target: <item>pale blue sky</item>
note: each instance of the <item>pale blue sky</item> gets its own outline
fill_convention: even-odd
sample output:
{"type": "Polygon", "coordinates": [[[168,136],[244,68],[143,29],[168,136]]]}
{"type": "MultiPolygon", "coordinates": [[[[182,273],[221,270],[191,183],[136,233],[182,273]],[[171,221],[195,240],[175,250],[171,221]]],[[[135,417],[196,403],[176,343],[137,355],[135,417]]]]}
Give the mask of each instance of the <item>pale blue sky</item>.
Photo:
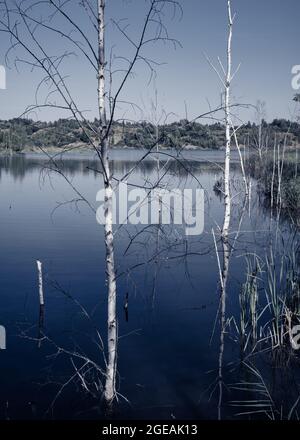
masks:
{"type": "MultiPolygon", "coordinates": [[[[299,43],[300,39],[300,0],[233,0],[233,9],[237,14],[234,30],[233,43],[233,58],[235,67],[241,62],[241,67],[234,81],[232,91],[235,101],[254,104],[258,99],[266,101],[267,120],[279,117],[290,117],[294,110],[291,67],[300,63],[299,43]]],[[[218,79],[205,59],[204,52],[215,62],[218,55],[223,59],[225,55],[227,29],[226,0],[181,0],[183,11],[183,17],[167,18],[169,34],[181,42],[182,48],[175,49],[170,45],[159,44],[150,48],[147,54],[164,64],[157,68],[157,77],[156,82],[159,104],[167,112],[173,112],[177,115],[172,119],[185,117],[185,102],[190,119],[208,110],[208,101],[213,108],[219,104],[221,87],[218,79]]],[[[34,103],[34,93],[40,77],[38,72],[32,72],[25,66],[19,65],[18,73],[12,62],[7,72],[7,91],[0,90],[0,119],[15,117],[22,113],[26,105],[34,103]]],[[[124,56],[130,56],[130,49],[109,19],[127,18],[130,25],[128,31],[133,38],[137,36],[149,2],[142,0],[107,0],[106,16],[108,25],[107,44],[110,48],[113,44],[115,53],[124,56]]],[[[90,118],[97,116],[96,85],[95,75],[84,60],[80,56],[69,58],[64,67],[64,73],[68,74],[70,87],[81,109],[87,110],[90,118]]],[[[134,102],[143,108],[145,119],[150,117],[150,102],[154,95],[154,84],[147,85],[147,72],[141,64],[135,70],[137,76],[129,81],[122,95],[122,99],[134,102]]],[[[62,52],[71,48],[62,38],[50,38],[45,34],[47,50],[53,53],[62,52]]],[[[67,10],[77,23],[88,29],[87,22],[76,0],[67,10]]],[[[61,111],[44,110],[34,117],[42,120],[55,119],[69,115],[61,111]]],[[[1,34],[0,53],[0,64],[4,64],[4,54],[9,43],[5,35],[1,34]]],[[[123,107],[117,115],[139,120],[141,115],[123,107]]],[[[239,115],[246,120],[254,118],[254,110],[242,111],[239,115]]],[[[90,39],[96,48],[96,36],[92,30],[87,30],[90,39]]],[[[45,11],[41,9],[39,12],[42,16],[45,11]]],[[[15,58],[11,52],[11,62],[15,58]]]]}

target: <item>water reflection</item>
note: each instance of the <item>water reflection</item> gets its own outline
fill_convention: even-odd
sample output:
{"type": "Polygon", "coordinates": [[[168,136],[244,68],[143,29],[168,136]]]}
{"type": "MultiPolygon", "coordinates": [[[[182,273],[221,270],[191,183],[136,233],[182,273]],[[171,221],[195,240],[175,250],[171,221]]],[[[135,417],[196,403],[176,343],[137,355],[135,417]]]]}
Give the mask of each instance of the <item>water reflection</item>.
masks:
{"type": "MultiPolygon", "coordinates": [[[[83,394],[78,381],[79,394],[73,387],[67,387],[52,409],[47,411],[57,392],[57,383],[61,383],[75,371],[68,358],[45,357],[58,351],[48,344],[32,344],[30,340],[20,337],[24,331],[40,341],[42,333],[50,334],[57,346],[80,351],[101,364],[102,359],[94,343],[95,327],[105,338],[106,308],[106,292],[104,266],[103,229],[96,223],[94,213],[82,204],[77,211],[72,204],[61,204],[75,198],[71,188],[60,176],[52,176],[50,180],[40,180],[47,172],[49,165],[44,158],[37,156],[20,156],[0,157],[0,223],[1,245],[0,261],[1,293],[1,324],[7,325],[9,348],[0,364],[0,418],[6,417],[4,402],[9,401],[9,417],[14,418],[50,417],[59,418],[96,418],[102,416],[97,400],[83,394]],[[35,259],[43,261],[45,272],[45,301],[46,313],[39,313],[35,259]],[[83,305],[91,318],[86,320],[76,304],[67,294],[83,305]],[[51,216],[58,203],[62,206],[51,216]]],[[[214,392],[209,401],[207,394],[203,394],[218,377],[218,361],[219,339],[214,337],[210,343],[219,302],[218,285],[219,274],[211,228],[221,224],[223,216],[223,198],[213,190],[222,173],[220,163],[212,164],[211,157],[196,157],[194,151],[191,160],[164,160],[167,167],[165,181],[171,187],[203,187],[206,193],[205,206],[205,230],[201,236],[187,238],[180,227],[151,226],[143,228],[132,225],[121,227],[116,234],[116,258],[118,266],[119,318],[119,353],[120,391],[131,401],[131,407],[122,402],[116,417],[197,418],[216,418],[218,395],[214,392]]],[[[254,190],[250,210],[245,213],[242,226],[239,225],[243,204],[238,195],[234,200],[232,230],[242,229],[235,243],[227,284],[228,297],[227,316],[239,316],[239,295],[246,268],[243,254],[253,252],[263,256],[270,241],[269,214],[259,203],[254,190]]],[[[98,161],[92,157],[57,159],[59,167],[94,206],[96,193],[101,185],[98,161]]],[[[157,178],[157,163],[149,158],[136,168],[129,178],[132,183],[156,182],[157,178]]],[[[229,346],[222,355],[222,381],[232,383],[232,374],[227,366],[239,359],[240,345],[229,346]]],[[[129,160],[114,153],[112,171],[117,180],[130,171],[135,164],[132,151],[129,160]]],[[[238,194],[242,185],[238,163],[232,163],[234,192],[238,194]]],[[[222,417],[231,417],[234,411],[226,405],[222,410],[222,417]]]]}
{"type": "MultiPolygon", "coordinates": [[[[49,159],[43,154],[18,154],[0,156],[0,180],[3,172],[8,173],[16,179],[22,180],[26,173],[39,169],[41,170],[53,165],[49,159]]],[[[161,155],[160,160],[163,165],[168,161],[168,168],[170,172],[180,176],[184,176],[191,172],[205,172],[213,174],[220,171],[220,167],[219,162],[222,158],[222,154],[217,155],[216,152],[213,157],[214,161],[208,160],[207,154],[201,154],[197,160],[190,159],[187,154],[172,157],[161,155]]],[[[58,168],[72,176],[78,173],[84,175],[88,174],[99,178],[100,164],[94,154],[86,155],[59,155],[51,155],[58,168]]],[[[128,161],[124,152],[114,151],[112,159],[112,169],[113,173],[121,176],[129,172],[133,167],[136,161],[140,160],[143,154],[139,153],[135,154],[131,153],[128,161]]],[[[157,165],[154,155],[149,155],[137,166],[144,176],[152,172],[156,169],[157,165]]],[[[238,170],[239,166],[237,161],[232,161],[233,170],[238,170]]]]}

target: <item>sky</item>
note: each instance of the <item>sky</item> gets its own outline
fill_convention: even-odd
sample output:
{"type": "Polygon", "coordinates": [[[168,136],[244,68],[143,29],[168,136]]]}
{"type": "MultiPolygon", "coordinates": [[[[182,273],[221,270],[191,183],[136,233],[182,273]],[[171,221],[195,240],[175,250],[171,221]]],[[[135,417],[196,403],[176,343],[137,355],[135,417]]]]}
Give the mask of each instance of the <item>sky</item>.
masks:
{"type": "MultiPolygon", "coordinates": [[[[117,117],[130,120],[155,119],[152,104],[157,93],[157,116],[163,111],[169,115],[169,121],[187,117],[191,119],[219,105],[222,86],[218,77],[208,62],[206,56],[217,66],[217,56],[226,63],[227,21],[226,0],[181,0],[182,15],[166,9],[164,18],[170,37],[177,39],[180,43],[175,49],[172,44],[150,44],[144,53],[159,63],[156,69],[156,78],[149,83],[149,72],[143,63],[139,62],[120,97],[123,102],[117,109],[117,117]],[[136,108],[124,102],[135,102],[136,108]]],[[[291,85],[292,77],[291,70],[294,65],[300,65],[299,43],[300,39],[300,0],[232,0],[232,7],[236,15],[233,32],[233,69],[242,64],[232,84],[232,102],[256,105],[258,100],[266,102],[265,119],[270,120],[277,118],[295,118],[295,105],[292,99],[296,92],[291,85]]],[[[5,55],[10,43],[6,34],[0,33],[0,64],[6,66],[7,90],[0,90],[0,119],[7,119],[21,115],[27,106],[35,103],[35,91],[42,77],[38,69],[31,70],[27,64],[17,63],[17,70],[14,62],[16,58],[30,59],[18,48],[10,52],[7,66],[5,55]]],[[[112,19],[123,25],[128,24],[126,30],[134,41],[138,38],[149,3],[145,0],[107,0],[106,17],[107,29],[106,42],[108,55],[113,46],[114,60],[114,70],[121,70],[125,65],[124,57],[132,57],[133,49],[113,24],[112,19]]],[[[80,107],[90,119],[97,117],[97,85],[95,73],[88,63],[78,52],[65,59],[61,66],[73,96],[80,107]]],[[[97,47],[97,36],[77,0],[71,0],[65,11],[82,27],[93,47],[97,47]]],[[[40,31],[39,38],[49,54],[56,54],[74,50],[64,38],[40,31]]],[[[64,110],[45,108],[30,115],[33,119],[51,120],[70,116],[64,110]]],[[[237,110],[237,115],[242,121],[255,120],[255,109],[250,108],[237,110]]],[[[53,23],[67,32],[71,30],[64,19],[54,17],[53,23]]],[[[115,73],[113,91],[117,88],[124,72],[115,73]]],[[[47,16],[48,12],[44,6],[40,6],[35,16],[47,16]]],[[[40,89],[38,102],[42,103],[47,93],[46,87],[40,89]]],[[[24,31],[21,38],[27,38],[24,31]]]]}

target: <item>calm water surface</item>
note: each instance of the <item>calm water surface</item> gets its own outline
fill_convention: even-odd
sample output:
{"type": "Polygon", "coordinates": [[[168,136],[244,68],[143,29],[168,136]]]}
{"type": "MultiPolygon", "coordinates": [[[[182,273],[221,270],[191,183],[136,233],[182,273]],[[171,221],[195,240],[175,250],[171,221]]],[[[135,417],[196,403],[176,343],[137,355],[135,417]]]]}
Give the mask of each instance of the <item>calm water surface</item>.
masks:
{"type": "MultiPolygon", "coordinates": [[[[103,228],[96,222],[95,215],[70,187],[64,178],[48,170],[46,160],[40,155],[0,157],[0,280],[0,322],[7,330],[7,349],[0,351],[0,418],[93,418],[102,417],[97,400],[86,396],[82,390],[71,383],[65,386],[60,396],[54,401],[57,391],[75,372],[69,355],[57,355],[57,346],[84,353],[103,366],[102,354],[94,343],[96,325],[105,340],[106,304],[106,292],[104,266],[103,228]],[[45,284],[45,332],[55,344],[45,341],[39,347],[37,343],[39,314],[36,259],[43,261],[45,284]],[[80,303],[89,313],[90,320],[85,318],[74,300],[80,303]]],[[[218,288],[218,268],[210,229],[222,223],[223,210],[222,201],[213,190],[214,184],[221,175],[222,152],[189,152],[185,157],[187,166],[192,170],[193,176],[175,160],[167,162],[168,157],[160,157],[167,171],[165,179],[170,187],[199,187],[199,182],[205,190],[205,229],[202,235],[186,239],[180,228],[165,228],[159,232],[156,227],[148,228],[128,247],[131,238],[142,228],[127,225],[117,231],[115,248],[118,273],[119,336],[118,373],[119,392],[129,400],[129,404],[122,399],[115,417],[131,418],[216,418],[217,394],[210,392],[217,376],[218,342],[218,325],[212,338],[219,303],[218,288]],[[126,295],[129,303],[128,317],[123,313],[126,295]]],[[[238,294],[245,270],[244,258],[237,258],[247,251],[265,252],[269,239],[268,215],[253,197],[251,219],[246,211],[242,225],[235,258],[231,266],[229,283],[228,314],[234,314],[238,306],[238,294]]],[[[95,197],[102,184],[97,161],[85,155],[64,159],[63,170],[68,179],[93,206],[97,207],[95,197]]],[[[112,154],[112,170],[116,178],[121,177],[132,168],[140,153],[115,150],[112,154]]],[[[148,157],[130,176],[129,181],[136,184],[155,180],[157,163],[148,157]]],[[[238,348],[229,341],[226,347],[225,363],[235,362],[238,357],[238,348]]],[[[234,161],[232,168],[236,194],[242,186],[239,165],[234,161]]],[[[237,230],[241,201],[237,195],[234,202],[232,229],[237,230]]],[[[225,411],[227,417],[234,416],[229,406],[225,411]]],[[[228,369],[228,382],[236,375],[228,369]]]]}

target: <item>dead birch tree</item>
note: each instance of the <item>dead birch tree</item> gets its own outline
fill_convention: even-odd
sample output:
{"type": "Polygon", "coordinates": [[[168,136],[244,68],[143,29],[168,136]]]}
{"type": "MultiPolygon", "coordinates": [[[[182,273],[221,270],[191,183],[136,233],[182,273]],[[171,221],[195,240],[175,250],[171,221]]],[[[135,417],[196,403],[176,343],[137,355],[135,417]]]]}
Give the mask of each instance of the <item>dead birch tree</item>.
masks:
{"type": "MultiPolygon", "coordinates": [[[[224,76],[224,79],[215,67],[210,63],[224,86],[224,99],[225,133],[226,144],[225,147],[225,156],[223,174],[223,183],[224,187],[222,190],[224,202],[224,211],[223,224],[221,230],[221,251],[219,251],[215,236],[214,230],[212,230],[213,239],[217,258],[219,272],[220,292],[220,306],[219,310],[220,320],[220,333],[217,383],[219,388],[218,409],[218,419],[222,419],[223,385],[223,363],[225,343],[226,325],[226,307],[227,285],[228,280],[231,251],[229,240],[229,236],[231,216],[231,189],[230,184],[231,140],[233,135],[236,140],[236,133],[232,122],[231,111],[231,83],[235,74],[232,74],[232,47],[233,25],[234,17],[232,16],[231,1],[227,0],[228,27],[227,50],[227,64],[225,69],[220,59],[218,59],[224,76]],[[222,253],[222,262],[220,257],[219,253],[222,253]],[[233,128],[233,134],[230,132],[233,128]]],[[[246,195],[247,193],[247,184],[244,173],[244,168],[242,167],[243,176],[245,181],[246,195]]]]}
{"type": "Polygon", "coordinates": [[[230,94],[232,63],[231,47],[232,41],[232,32],[233,22],[231,10],[231,1],[229,0],[228,3],[228,17],[229,31],[227,47],[227,73],[225,81],[225,115],[226,137],[225,162],[224,177],[224,203],[225,207],[224,220],[222,231],[223,240],[228,240],[228,234],[230,222],[231,208],[230,183],[230,166],[231,144],[231,131],[230,133],[231,126],[230,103],[230,94]]]}
{"type": "MultiPolygon", "coordinates": [[[[232,44],[234,15],[232,15],[231,0],[227,0],[228,34],[227,39],[226,68],[218,56],[218,61],[221,71],[215,66],[206,55],[206,58],[212,68],[217,75],[223,87],[222,102],[220,107],[213,112],[224,111],[223,121],[225,125],[225,152],[223,172],[223,181],[220,185],[220,193],[222,194],[224,202],[224,209],[223,226],[219,226],[221,249],[219,249],[214,230],[212,228],[212,235],[217,259],[220,288],[220,303],[218,313],[220,320],[220,331],[217,384],[219,392],[217,408],[219,421],[222,417],[223,387],[223,362],[225,345],[226,323],[226,306],[227,286],[229,271],[229,266],[232,249],[229,242],[230,225],[231,217],[231,204],[232,200],[231,191],[231,174],[230,170],[231,162],[231,154],[232,138],[234,138],[235,144],[238,151],[245,188],[245,195],[247,199],[249,191],[242,156],[236,135],[238,128],[235,128],[232,118],[232,109],[235,107],[246,106],[242,104],[231,104],[231,83],[240,66],[232,74],[232,44]]],[[[243,207],[241,218],[242,219],[244,209],[243,207]]]]}
{"type": "Polygon", "coordinates": [[[105,215],[105,238],[106,260],[106,270],[108,294],[108,300],[107,345],[108,355],[106,371],[106,378],[104,392],[104,397],[107,403],[112,402],[116,394],[116,367],[117,345],[117,327],[116,304],[116,298],[117,290],[114,252],[112,199],[113,193],[108,154],[108,141],[107,128],[106,105],[105,68],[106,63],[105,56],[105,0],[98,0],[98,49],[99,53],[98,60],[98,97],[99,109],[100,131],[100,141],[101,155],[103,163],[105,195],[105,203],[104,207],[105,215]]]}
{"type": "Polygon", "coordinates": [[[223,360],[225,339],[226,327],[226,292],[228,276],[230,256],[229,240],[229,231],[231,215],[231,203],[230,180],[230,167],[231,145],[231,129],[230,100],[230,89],[232,77],[232,56],[231,52],[232,48],[233,19],[231,9],[231,1],[228,0],[227,4],[228,8],[228,23],[229,29],[227,47],[227,69],[225,83],[225,119],[226,141],[225,157],[224,178],[224,219],[221,234],[221,239],[223,250],[223,267],[220,273],[221,297],[220,322],[220,346],[218,372],[219,393],[218,410],[218,419],[221,420],[221,412],[223,396],[223,360]]]}
{"type": "Polygon", "coordinates": [[[219,390],[218,409],[218,419],[221,420],[222,416],[223,392],[224,381],[223,372],[223,364],[227,323],[226,313],[227,293],[227,288],[229,272],[230,260],[236,241],[240,231],[243,216],[245,211],[247,199],[249,196],[249,189],[241,153],[236,134],[237,130],[234,126],[231,113],[231,87],[232,81],[238,69],[232,74],[232,43],[234,16],[232,15],[231,0],[227,0],[228,27],[227,50],[227,61],[226,70],[221,66],[225,77],[224,82],[224,102],[225,124],[225,136],[226,140],[225,153],[224,174],[223,178],[224,182],[224,212],[223,225],[221,231],[221,249],[223,260],[221,264],[214,232],[213,235],[218,263],[220,283],[220,336],[219,347],[218,370],[218,386],[219,390]],[[232,204],[231,177],[230,166],[231,168],[231,156],[232,138],[234,139],[236,148],[238,150],[245,189],[245,197],[240,217],[238,228],[232,243],[229,242],[232,204]]]}
{"type": "MultiPolygon", "coordinates": [[[[67,112],[77,123],[79,128],[88,140],[90,146],[95,152],[100,164],[99,172],[103,178],[105,193],[104,210],[105,222],[104,226],[106,258],[105,263],[107,290],[107,353],[104,389],[103,394],[106,404],[111,405],[117,395],[116,386],[118,334],[117,330],[117,299],[116,266],[114,252],[113,210],[112,197],[115,189],[113,177],[111,173],[109,155],[109,143],[117,108],[120,103],[134,105],[123,100],[121,95],[138,62],[143,62],[150,71],[150,78],[155,74],[155,69],[159,63],[147,57],[144,49],[153,43],[170,41],[173,45],[177,45],[177,40],[170,38],[164,20],[168,6],[175,10],[181,5],[175,0],[147,0],[148,8],[138,37],[135,42],[128,33],[127,27],[113,20],[114,26],[133,50],[132,58],[118,57],[127,63],[127,67],[115,69],[123,75],[113,91],[113,71],[109,70],[109,82],[105,79],[108,72],[106,56],[107,47],[106,42],[105,0],[98,0],[93,4],[88,0],[84,0],[75,7],[82,7],[92,31],[96,30],[97,40],[93,41],[85,26],[71,18],[70,11],[66,9],[71,1],[51,0],[45,2],[49,15],[45,17],[40,17],[39,2],[32,0],[17,1],[12,5],[8,0],[0,1],[0,32],[8,35],[10,43],[7,55],[13,50],[22,52],[22,57],[15,58],[15,65],[22,62],[35,70],[39,70],[45,74],[37,88],[37,94],[43,84],[50,85],[50,89],[42,103],[37,102],[27,107],[22,116],[44,108],[52,108],[67,112]],[[50,55],[47,43],[54,36],[59,37],[75,50],[81,54],[97,77],[97,97],[99,117],[99,126],[96,130],[86,117],[72,94],[62,69],[62,63],[72,54],[67,49],[60,55],[50,55]],[[44,32],[45,42],[40,36],[44,32]],[[60,100],[59,104],[53,96],[60,100]]],[[[64,174],[55,158],[48,155],[50,164],[49,169],[61,175],[74,190],[79,200],[84,201],[94,211],[92,205],[64,174]]],[[[159,143],[159,139],[155,140],[152,149],[159,143]]]]}

